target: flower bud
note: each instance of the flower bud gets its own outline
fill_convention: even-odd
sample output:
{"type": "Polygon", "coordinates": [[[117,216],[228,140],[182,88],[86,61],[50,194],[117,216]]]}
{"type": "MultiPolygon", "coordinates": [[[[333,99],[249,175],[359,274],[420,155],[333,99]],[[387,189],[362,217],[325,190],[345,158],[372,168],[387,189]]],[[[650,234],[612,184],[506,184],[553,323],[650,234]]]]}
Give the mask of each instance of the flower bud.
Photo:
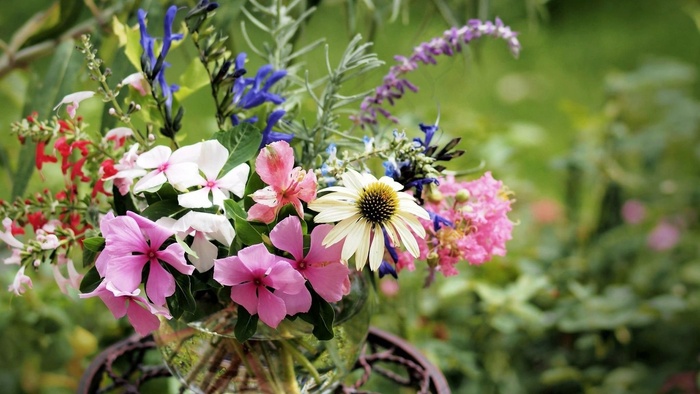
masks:
{"type": "Polygon", "coordinates": [[[464,189],[460,189],[455,195],[455,198],[458,203],[463,203],[469,200],[470,196],[470,194],[468,190],[464,189]]]}
{"type": "Polygon", "coordinates": [[[112,116],[116,116],[116,110],[114,108],[109,108],[108,113],[108,114],[112,116]]]}
{"type": "Polygon", "coordinates": [[[427,189],[426,196],[426,200],[427,200],[432,203],[437,203],[441,202],[444,198],[443,194],[436,188],[431,188],[433,187],[427,189]]]}

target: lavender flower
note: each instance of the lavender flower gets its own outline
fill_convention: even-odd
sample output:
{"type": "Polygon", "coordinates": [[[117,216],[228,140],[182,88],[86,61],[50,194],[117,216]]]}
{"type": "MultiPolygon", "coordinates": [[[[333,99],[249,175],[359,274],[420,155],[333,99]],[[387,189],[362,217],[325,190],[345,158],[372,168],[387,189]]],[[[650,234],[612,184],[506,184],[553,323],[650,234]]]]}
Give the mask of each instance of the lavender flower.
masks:
{"type": "Polygon", "coordinates": [[[442,55],[452,56],[456,53],[461,52],[463,44],[468,44],[474,39],[484,36],[490,36],[506,40],[514,56],[518,55],[521,47],[516,34],[498,18],[493,22],[489,21],[471,20],[465,26],[458,28],[454,27],[444,32],[442,37],[437,37],[414,48],[413,54],[409,57],[398,56],[394,58],[398,63],[390,68],[389,73],[383,78],[383,84],[376,88],[374,93],[366,97],[361,104],[359,114],[350,117],[354,122],[362,127],[368,124],[376,124],[379,114],[398,124],[398,119],[382,106],[386,100],[391,106],[408,90],[415,92],[419,89],[403,77],[404,75],[416,69],[421,64],[437,64],[436,57],[442,55]]]}

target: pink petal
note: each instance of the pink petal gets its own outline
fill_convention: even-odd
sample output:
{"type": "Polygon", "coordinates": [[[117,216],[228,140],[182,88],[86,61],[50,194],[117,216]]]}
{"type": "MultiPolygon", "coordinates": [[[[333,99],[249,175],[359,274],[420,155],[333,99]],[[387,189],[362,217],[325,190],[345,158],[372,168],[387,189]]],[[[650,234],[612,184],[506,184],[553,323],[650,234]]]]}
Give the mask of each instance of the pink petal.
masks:
{"type": "Polygon", "coordinates": [[[271,268],[265,282],[265,284],[278,290],[290,294],[296,294],[305,289],[305,283],[306,281],[302,275],[297,271],[286,261],[280,260],[275,263],[271,268]]]}
{"type": "Polygon", "coordinates": [[[138,223],[132,217],[126,216],[119,216],[101,226],[103,235],[106,242],[106,249],[111,253],[119,255],[125,252],[138,252],[145,253],[148,248],[146,241],[138,223]]]}
{"type": "Polygon", "coordinates": [[[253,274],[257,274],[262,275],[279,260],[276,255],[271,254],[263,244],[257,244],[242,249],[238,252],[238,256],[253,274]]]}
{"type": "Polygon", "coordinates": [[[233,286],[238,285],[244,282],[251,281],[254,277],[250,269],[242,262],[238,256],[232,256],[215,260],[213,278],[222,285],[229,286],[233,286]]]}
{"type": "Polygon", "coordinates": [[[126,298],[120,297],[116,297],[113,293],[106,289],[106,280],[100,283],[96,289],[89,293],[83,293],[78,296],[81,298],[88,298],[97,296],[102,300],[116,319],[118,319],[126,315],[127,309],[126,302],[126,298]]]}
{"type": "Polygon", "coordinates": [[[255,202],[269,207],[276,207],[281,205],[281,201],[282,197],[280,193],[279,193],[271,187],[269,186],[258,190],[253,193],[252,198],[255,202]]]}
{"type": "Polygon", "coordinates": [[[343,244],[343,241],[335,243],[329,246],[323,246],[323,241],[329,232],[333,229],[333,225],[324,224],[322,225],[318,225],[312,230],[311,237],[310,249],[305,258],[305,261],[309,264],[340,261],[343,244]]]}
{"type": "Polygon", "coordinates": [[[284,301],[286,310],[286,314],[292,316],[298,313],[303,313],[308,312],[311,306],[312,300],[310,292],[305,288],[303,290],[296,294],[291,295],[283,292],[275,292],[275,295],[279,297],[284,301]]]}
{"type": "Polygon", "coordinates": [[[275,247],[284,251],[291,253],[295,260],[300,261],[303,259],[303,236],[299,217],[289,216],[277,224],[270,233],[270,239],[275,247]]]}
{"type": "Polygon", "coordinates": [[[268,224],[275,220],[277,213],[277,208],[270,207],[262,204],[257,203],[251,207],[248,212],[248,221],[259,221],[268,224]]]}
{"type": "Polygon", "coordinates": [[[121,291],[128,292],[132,292],[137,289],[141,282],[143,268],[148,261],[146,255],[127,255],[123,256],[113,257],[113,259],[107,267],[105,278],[106,281],[111,281],[114,286],[121,291]]]}
{"type": "Polygon", "coordinates": [[[146,293],[149,299],[152,300],[155,305],[161,306],[166,304],[166,298],[175,293],[175,282],[174,277],[161,266],[160,263],[155,262],[151,262],[149,266],[149,275],[146,284],[146,293]]]}
{"type": "Polygon", "coordinates": [[[258,288],[255,284],[249,282],[244,284],[235,285],[231,287],[231,299],[236,303],[243,306],[251,315],[258,313],[258,298],[257,294],[258,288]]]}
{"type": "MultiPolygon", "coordinates": [[[[133,212],[130,211],[126,213],[128,217],[134,220],[141,232],[143,232],[148,238],[150,242],[150,248],[155,249],[159,249],[167,239],[174,235],[173,231],[133,212]]],[[[143,235],[141,238],[143,242],[143,235]]],[[[143,249],[139,251],[146,251],[143,249]]]]}
{"type": "Polygon", "coordinates": [[[131,299],[128,304],[127,313],[128,319],[138,334],[142,336],[145,336],[159,328],[160,322],[158,318],[148,310],[131,299]]]}
{"type": "Polygon", "coordinates": [[[267,184],[284,190],[289,182],[289,177],[294,165],[294,152],[287,142],[283,141],[278,141],[272,143],[261,149],[256,161],[256,171],[260,176],[263,181],[267,184]]]}
{"type": "Polygon", "coordinates": [[[329,302],[336,302],[341,300],[344,295],[342,284],[347,280],[350,271],[348,267],[342,263],[338,262],[322,266],[310,266],[303,272],[315,291],[325,300],[329,302]]]}
{"type": "Polygon", "coordinates": [[[174,268],[182,274],[191,275],[194,270],[194,266],[187,264],[187,263],[184,257],[185,252],[182,246],[176,243],[173,243],[163,250],[156,252],[156,257],[161,260],[168,264],[174,268]]]}
{"type": "Polygon", "coordinates": [[[298,198],[306,202],[312,201],[316,198],[317,186],[317,181],[315,173],[312,171],[308,171],[305,175],[301,182],[299,182],[299,192],[297,195],[298,198]]]}
{"type": "Polygon", "coordinates": [[[265,288],[260,288],[259,292],[258,311],[260,320],[272,328],[276,328],[285,317],[287,313],[285,304],[283,300],[275,295],[265,288]]]}

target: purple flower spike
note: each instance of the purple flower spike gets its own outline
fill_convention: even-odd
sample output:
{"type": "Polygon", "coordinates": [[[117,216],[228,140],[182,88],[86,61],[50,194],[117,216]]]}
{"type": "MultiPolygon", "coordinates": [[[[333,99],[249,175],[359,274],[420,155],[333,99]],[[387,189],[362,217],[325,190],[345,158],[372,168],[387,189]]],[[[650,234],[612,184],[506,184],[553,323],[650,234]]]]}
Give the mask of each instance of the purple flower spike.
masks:
{"type": "Polygon", "coordinates": [[[413,53],[410,57],[398,56],[393,57],[398,64],[391,67],[388,74],[383,78],[383,84],[376,88],[374,93],[366,97],[361,104],[359,113],[350,117],[354,122],[364,128],[368,124],[377,124],[379,113],[394,123],[398,123],[398,119],[382,107],[385,101],[392,105],[404,95],[406,89],[416,92],[418,88],[405,79],[404,75],[416,69],[421,64],[437,64],[437,57],[443,55],[451,56],[462,51],[462,45],[470,43],[473,39],[485,36],[490,36],[506,40],[514,56],[518,56],[521,46],[517,38],[517,33],[512,31],[510,27],[504,25],[500,19],[496,18],[494,22],[489,21],[471,20],[466,25],[459,28],[455,27],[445,31],[442,36],[423,43],[414,48],[413,53]]]}

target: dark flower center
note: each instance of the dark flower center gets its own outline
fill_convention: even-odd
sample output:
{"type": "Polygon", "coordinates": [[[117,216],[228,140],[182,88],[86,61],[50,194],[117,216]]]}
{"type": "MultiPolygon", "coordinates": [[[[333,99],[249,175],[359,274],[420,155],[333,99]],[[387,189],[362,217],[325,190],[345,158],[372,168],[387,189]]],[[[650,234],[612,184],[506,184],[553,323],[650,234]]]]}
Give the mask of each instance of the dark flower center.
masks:
{"type": "Polygon", "coordinates": [[[382,224],[390,220],[397,210],[399,203],[397,192],[387,184],[380,182],[373,182],[361,191],[357,202],[357,206],[364,218],[374,224],[382,224]]]}

